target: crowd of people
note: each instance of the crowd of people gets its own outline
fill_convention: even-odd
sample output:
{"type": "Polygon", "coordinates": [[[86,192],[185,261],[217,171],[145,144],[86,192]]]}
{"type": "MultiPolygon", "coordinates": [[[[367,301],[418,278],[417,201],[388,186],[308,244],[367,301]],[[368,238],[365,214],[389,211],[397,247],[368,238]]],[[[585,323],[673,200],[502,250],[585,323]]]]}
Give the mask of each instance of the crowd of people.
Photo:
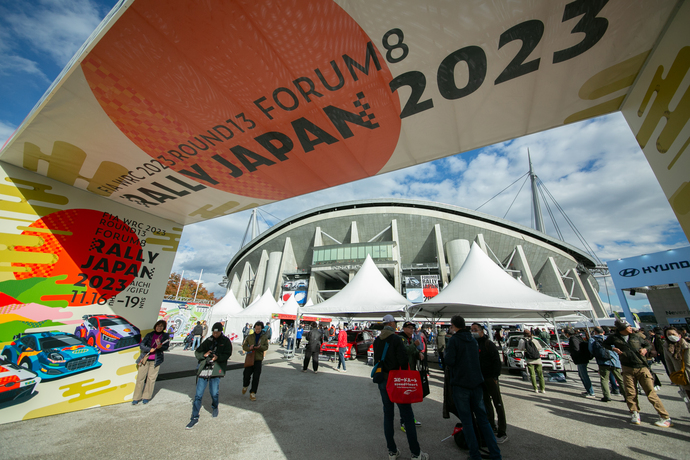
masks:
{"type": "MultiPolygon", "coordinates": [[[[464,438],[472,460],[482,458],[479,448],[480,440],[488,449],[487,457],[501,459],[500,445],[508,439],[506,414],[499,382],[502,369],[501,346],[509,336],[504,329],[491,334],[480,323],[466,324],[462,316],[454,315],[448,328],[439,328],[437,336],[430,328],[407,321],[398,329],[394,316],[386,315],[378,326],[360,324],[352,328],[377,328],[380,332],[374,343],[374,363],[379,363],[385,375],[383,382],[378,384],[384,411],[384,432],[390,460],[400,457],[393,434],[395,421],[394,406],[386,391],[387,372],[399,369],[413,369],[429,375],[430,345],[435,344],[439,368],[444,371],[444,413],[454,412],[461,421],[464,438]]],[[[656,393],[655,375],[651,368],[652,363],[662,363],[667,373],[679,387],[686,400],[690,401],[690,337],[688,331],[673,327],[636,330],[624,320],[617,320],[613,328],[594,327],[590,329],[565,328],[563,332],[568,341],[569,354],[584,388],[582,397],[597,398],[587,366],[594,360],[598,368],[602,402],[609,403],[612,395],[624,395],[630,414],[631,424],[640,425],[639,392],[643,392],[659,416],[654,425],[665,428],[673,425],[670,415],[656,393]],[[677,378],[679,374],[684,374],[684,380],[677,378]]],[[[189,334],[198,364],[195,395],[188,430],[198,423],[203,394],[208,386],[212,402],[212,417],[218,417],[219,380],[225,375],[228,360],[232,354],[232,343],[223,333],[223,323],[214,324],[208,337],[203,340],[208,332],[205,322],[198,322],[189,334]]],[[[302,372],[308,372],[310,362],[314,373],[318,373],[321,348],[324,342],[335,342],[338,362],[337,371],[346,372],[347,328],[342,325],[311,323],[301,324],[295,329],[284,322],[280,327],[278,343],[290,349],[301,347],[305,338],[302,372]]],[[[137,378],[132,404],[148,403],[152,397],[157,375],[171,340],[164,321],[160,320],[141,342],[137,378]]],[[[243,375],[242,395],[249,391],[251,401],[256,401],[263,360],[272,336],[271,324],[258,321],[253,326],[247,323],[243,330],[242,353],[246,360],[243,375]]],[[[548,329],[526,328],[516,348],[524,355],[524,365],[536,393],[546,393],[542,360],[542,343],[548,344],[558,340],[548,329]]],[[[422,425],[410,404],[398,404],[400,428],[406,435],[413,459],[428,459],[429,455],[421,450],[417,437],[417,428],[422,425]]]]}

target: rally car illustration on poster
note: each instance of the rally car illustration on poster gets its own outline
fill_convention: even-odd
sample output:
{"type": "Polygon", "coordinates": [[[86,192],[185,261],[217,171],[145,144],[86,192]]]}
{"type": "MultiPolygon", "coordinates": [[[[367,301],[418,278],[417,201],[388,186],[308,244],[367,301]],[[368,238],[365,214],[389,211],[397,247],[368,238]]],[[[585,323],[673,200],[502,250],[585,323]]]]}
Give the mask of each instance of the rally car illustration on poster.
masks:
{"type": "MultiPolygon", "coordinates": [[[[524,336],[514,335],[509,337],[506,345],[503,350],[504,364],[511,370],[526,369],[526,361],[524,357],[524,351],[518,350],[518,343],[524,336]]],[[[554,371],[564,371],[564,363],[560,354],[547,345],[540,339],[535,337],[533,340],[538,342],[542,349],[540,355],[544,369],[550,369],[554,371]]]]}
{"type": "Polygon", "coordinates": [[[43,380],[54,379],[101,367],[99,360],[100,351],[96,348],[83,343],[81,339],[72,334],[54,331],[14,335],[13,341],[3,349],[2,355],[5,360],[35,372],[43,380]]]}
{"type": "Polygon", "coordinates": [[[101,352],[108,353],[138,346],[141,340],[141,333],[139,329],[121,316],[101,314],[103,315],[87,315],[83,316],[84,321],[75,330],[75,335],[85,341],[88,345],[97,347],[101,352]]]}
{"type": "Polygon", "coordinates": [[[38,384],[41,380],[36,373],[0,358],[0,406],[6,403],[28,399],[35,391],[38,384]]]}

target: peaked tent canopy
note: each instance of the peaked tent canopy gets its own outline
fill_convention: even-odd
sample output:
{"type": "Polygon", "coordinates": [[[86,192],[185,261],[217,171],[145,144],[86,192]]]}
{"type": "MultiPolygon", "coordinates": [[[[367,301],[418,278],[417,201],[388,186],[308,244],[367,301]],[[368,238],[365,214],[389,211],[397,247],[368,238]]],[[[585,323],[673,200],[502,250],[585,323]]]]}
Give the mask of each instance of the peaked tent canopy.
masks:
{"type": "MultiPolygon", "coordinates": [[[[225,333],[234,340],[243,338],[242,330],[247,322],[253,327],[256,321],[262,321],[264,324],[269,323],[275,332],[279,325],[279,318],[272,318],[272,314],[279,314],[284,313],[283,309],[278,305],[268,289],[261,297],[238,313],[228,318],[225,333]]],[[[277,333],[272,333],[272,342],[278,337],[277,333]]]]}
{"type": "Polygon", "coordinates": [[[221,321],[226,321],[228,317],[235,315],[243,311],[241,306],[231,291],[228,291],[226,295],[218,302],[213,306],[206,322],[211,326],[216,322],[221,321]]]}
{"type": "Polygon", "coordinates": [[[389,283],[376,266],[368,254],[363,265],[352,280],[338,293],[331,298],[321,303],[300,309],[304,315],[329,315],[345,317],[371,317],[382,316],[388,313],[399,313],[404,311],[409,302],[389,283]]]}
{"type": "Polygon", "coordinates": [[[548,296],[533,290],[511,276],[502,269],[485,254],[476,243],[473,243],[469,254],[464,264],[452,281],[441,293],[429,301],[418,305],[420,309],[418,315],[449,317],[455,314],[460,314],[466,318],[524,319],[531,318],[561,317],[586,312],[593,314],[591,304],[587,301],[571,301],[548,296]]]}

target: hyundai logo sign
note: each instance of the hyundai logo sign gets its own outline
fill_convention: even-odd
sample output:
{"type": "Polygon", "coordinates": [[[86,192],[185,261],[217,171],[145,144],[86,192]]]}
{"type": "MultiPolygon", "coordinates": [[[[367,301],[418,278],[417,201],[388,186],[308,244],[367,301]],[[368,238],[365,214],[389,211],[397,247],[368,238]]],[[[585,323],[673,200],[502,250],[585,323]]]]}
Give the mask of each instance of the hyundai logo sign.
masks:
{"type": "Polygon", "coordinates": [[[635,268],[627,268],[622,270],[619,273],[620,276],[625,277],[632,277],[637,276],[640,272],[641,271],[635,268]]]}

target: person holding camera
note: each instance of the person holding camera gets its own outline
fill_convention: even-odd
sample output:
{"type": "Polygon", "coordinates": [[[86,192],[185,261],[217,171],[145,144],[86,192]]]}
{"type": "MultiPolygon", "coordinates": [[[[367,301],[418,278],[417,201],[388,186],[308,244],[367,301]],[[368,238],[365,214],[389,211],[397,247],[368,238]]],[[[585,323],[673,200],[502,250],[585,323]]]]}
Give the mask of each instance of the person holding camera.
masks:
{"type": "Polygon", "coordinates": [[[227,369],[227,362],[232,354],[232,343],[227,337],[223,335],[223,324],[218,322],[213,325],[211,336],[204,340],[201,344],[195,351],[195,355],[199,362],[197,373],[196,394],[193,403],[192,415],[186,429],[192,429],[198,422],[202,402],[203,394],[208,385],[212,400],[212,417],[218,417],[219,393],[219,384],[220,378],[224,376],[227,369]]]}

